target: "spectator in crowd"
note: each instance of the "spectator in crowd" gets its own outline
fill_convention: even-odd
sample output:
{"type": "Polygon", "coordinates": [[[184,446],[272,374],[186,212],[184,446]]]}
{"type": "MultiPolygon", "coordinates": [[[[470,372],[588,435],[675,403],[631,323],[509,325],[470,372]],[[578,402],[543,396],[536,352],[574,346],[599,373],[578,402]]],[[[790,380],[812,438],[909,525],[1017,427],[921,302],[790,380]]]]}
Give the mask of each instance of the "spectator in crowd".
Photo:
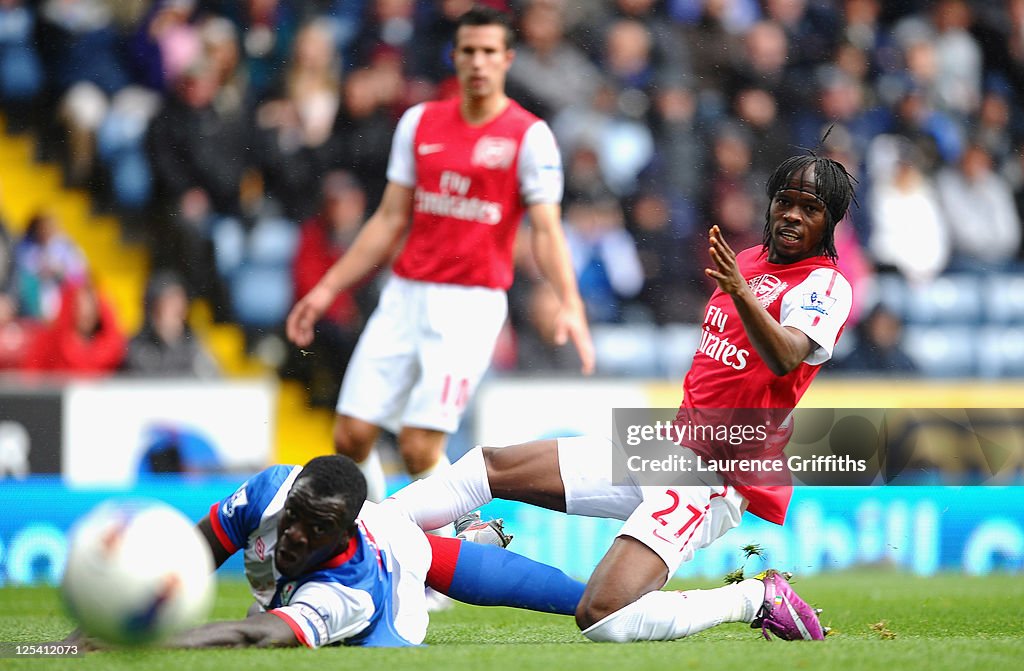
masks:
{"type": "Polygon", "coordinates": [[[726,86],[726,92],[736,89],[743,82],[755,82],[773,93],[780,106],[778,114],[784,118],[789,118],[806,103],[806,88],[802,78],[795,77],[788,69],[790,44],[786,33],[780,25],[773,21],[763,20],[754,24],[744,36],[744,50],[732,65],[726,86]]]}
{"type": "Polygon", "coordinates": [[[1008,90],[1008,84],[999,77],[993,77],[983,96],[980,106],[972,124],[973,141],[982,145],[992,158],[995,166],[1000,169],[1010,160],[1014,146],[1014,130],[1011,125],[1011,113],[1013,101],[1012,92],[1008,90]]]}
{"type": "Polygon", "coordinates": [[[792,152],[791,124],[782,123],[778,116],[778,102],[770,90],[750,81],[740,86],[735,90],[732,101],[733,115],[750,135],[751,159],[751,178],[758,183],[765,181],[775,166],[792,152]]]}
{"type": "Polygon", "coordinates": [[[852,144],[851,148],[858,157],[864,155],[871,140],[877,135],[890,130],[893,123],[892,114],[880,107],[867,107],[865,84],[838,66],[829,64],[820,67],[816,72],[814,80],[818,89],[817,104],[801,111],[791,123],[796,144],[807,147],[816,147],[830,128],[837,127],[844,129],[852,144]]]}
{"type": "Polygon", "coordinates": [[[239,41],[238,28],[229,20],[221,16],[209,15],[201,20],[198,27],[202,48],[202,58],[206,59],[216,74],[219,82],[218,95],[215,104],[222,111],[229,114],[239,114],[243,108],[251,107],[255,105],[249,85],[249,74],[243,62],[239,41]]]}
{"type": "Polygon", "coordinates": [[[284,216],[294,221],[306,219],[316,212],[316,202],[309,195],[316,192],[320,178],[334,163],[336,123],[340,105],[340,64],[335,51],[333,35],[325,21],[306,24],[297,34],[291,59],[278,89],[271,98],[257,109],[256,120],[260,140],[257,161],[263,177],[267,194],[279,204],[284,216]]]}
{"type": "Polygon", "coordinates": [[[365,0],[364,19],[360,32],[345,59],[346,64],[352,67],[369,66],[376,52],[381,49],[392,50],[401,56],[402,61],[409,62],[416,50],[414,37],[416,24],[415,20],[416,0],[365,0]]]}
{"type": "Polygon", "coordinates": [[[785,32],[790,48],[789,58],[791,67],[804,74],[815,64],[828,59],[834,51],[840,27],[839,18],[831,3],[808,2],[808,0],[764,0],[765,17],[779,25],[785,32]]]}
{"type": "Polygon", "coordinates": [[[386,183],[386,170],[394,123],[386,113],[372,68],[361,68],[347,74],[342,85],[342,106],[336,122],[335,136],[338,148],[335,167],[342,167],[360,176],[367,194],[368,207],[372,209],[380,202],[386,183]]]}
{"type": "Polygon", "coordinates": [[[643,288],[638,298],[649,310],[658,324],[675,322],[696,323],[700,321],[702,305],[700,298],[704,292],[703,274],[689,261],[684,232],[677,229],[671,219],[671,203],[668,197],[656,191],[643,191],[634,198],[630,211],[630,228],[636,240],[637,250],[644,275],[643,288]]]}
{"type": "Polygon", "coordinates": [[[970,9],[964,0],[939,0],[933,3],[928,13],[917,13],[902,20],[895,26],[894,32],[898,40],[902,41],[908,69],[919,85],[928,89],[933,104],[962,121],[967,119],[977,108],[981,98],[983,66],[981,49],[969,31],[972,18],[970,9]]]}
{"type": "Polygon", "coordinates": [[[1024,217],[1024,144],[1018,143],[1011,154],[1011,160],[1008,161],[1002,172],[1013,190],[1016,205],[1019,216],[1024,217]]]}
{"type": "Polygon", "coordinates": [[[238,31],[242,48],[241,63],[248,75],[250,100],[256,103],[263,101],[275,84],[292,51],[292,45],[300,25],[300,13],[297,0],[205,0],[204,5],[211,13],[228,18],[234,23],[238,31]]]}
{"type": "Polygon", "coordinates": [[[697,201],[703,180],[706,158],[705,137],[698,118],[698,101],[694,91],[685,86],[667,86],[661,88],[655,93],[650,124],[655,147],[652,163],[641,177],[641,181],[654,182],[667,192],[673,194],[679,201],[691,204],[697,201]]]}
{"type": "Polygon", "coordinates": [[[183,280],[173,271],[156,271],[148,282],[144,298],[145,318],[142,328],[130,339],[122,366],[125,372],[139,376],[215,378],[220,374],[219,367],[213,357],[188,324],[189,299],[183,280]]]}
{"type": "MultiPolygon", "coordinates": [[[[1012,92],[1011,101],[1019,112],[1023,100],[1020,92],[1024,90],[1024,0],[1007,0],[1002,3],[987,3],[975,8],[976,19],[971,26],[971,31],[982,50],[984,67],[988,76],[1006,82],[1007,91],[1012,92]]],[[[1024,122],[1017,113],[1015,128],[1017,133],[1024,131],[1024,122]]]]}
{"type": "Polygon", "coordinates": [[[610,189],[603,174],[598,150],[589,139],[585,138],[576,143],[568,154],[566,164],[568,173],[565,186],[565,201],[569,203],[579,200],[586,200],[610,193],[610,189]]]}
{"type": "MultiPolygon", "coordinates": [[[[597,160],[598,174],[590,174],[589,163],[585,164],[588,178],[599,176],[602,183],[618,197],[627,197],[637,188],[639,176],[654,160],[654,140],[651,130],[642,116],[648,111],[646,101],[638,107],[631,106],[638,98],[630,95],[623,98],[618,90],[608,83],[598,87],[593,100],[566,108],[552,119],[552,128],[564,155],[570,156],[568,163],[573,163],[573,155],[578,151],[590,151],[597,160]]],[[[567,171],[566,196],[571,199],[574,192],[573,182],[581,182],[571,166],[567,171]]]]}
{"type": "MultiPolygon", "coordinates": [[[[293,296],[304,297],[351,245],[367,217],[367,196],[360,182],[347,170],[329,173],[323,180],[320,212],[302,223],[299,241],[292,266],[293,296]]],[[[365,321],[366,306],[373,298],[360,295],[372,292],[365,288],[341,292],[315,325],[313,343],[301,350],[293,349],[284,369],[285,375],[303,381],[309,390],[311,403],[315,406],[332,407],[337,399],[342,379],[365,321]]]]}
{"type": "MultiPolygon", "coordinates": [[[[954,117],[935,107],[928,90],[912,77],[901,76],[899,81],[892,87],[897,90],[896,99],[892,106],[895,121],[890,131],[907,139],[918,148],[922,168],[929,174],[933,174],[943,162],[956,162],[962,150],[964,139],[964,129],[959,125],[954,117]]],[[[923,49],[931,48],[929,44],[924,44],[923,49]]]]}
{"type": "Polygon", "coordinates": [[[24,368],[27,355],[40,331],[43,326],[36,320],[19,316],[16,295],[0,288],[0,370],[12,370],[24,368]]]}
{"type": "Polygon", "coordinates": [[[118,369],[125,355],[126,340],[112,308],[90,279],[67,281],[62,286],[60,308],[57,317],[37,337],[26,354],[25,369],[79,375],[101,376],[112,374],[118,369]]]}
{"type": "Polygon", "coordinates": [[[679,5],[684,2],[699,5],[699,14],[695,20],[682,28],[682,36],[692,57],[694,85],[699,96],[712,105],[721,109],[726,106],[722,98],[728,82],[728,74],[735,63],[739,61],[744,48],[742,35],[743,30],[733,24],[731,18],[734,6],[740,3],[728,0],[708,0],[700,2],[682,0],[672,4],[679,5]]]}
{"type": "Polygon", "coordinates": [[[936,186],[950,232],[952,245],[952,266],[959,269],[974,270],[992,270],[1004,268],[1017,260],[1021,245],[1022,225],[1009,184],[994,170],[991,156],[981,144],[973,143],[968,145],[956,167],[948,166],[942,168],[936,178],[936,186]]]}
{"type": "Polygon", "coordinates": [[[686,43],[680,39],[677,31],[661,10],[656,0],[613,0],[609,3],[596,3],[591,17],[583,22],[582,32],[598,37],[603,36],[604,43],[588,41],[590,50],[596,60],[605,59],[610,75],[623,83],[630,82],[625,86],[643,88],[647,85],[678,85],[687,83],[692,69],[686,43]],[[643,67],[633,67],[629,61],[635,57],[633,64],[638,66],[643,62],[643,67]]]}
{"type": "Polygon", "coordinates": [[[723,232],[729,234],[730,238],[747,247],[755,246],[762,239],[759,215],[763,210],[757,206],[755,196],[745,189],[729,185],[714,194],[713,200],[710,205],[710,220],[713,225],[718,225],[723,232]]]}
{"type": "Polygon", "coordinates": [[[223,303],[216,296],[217,279],[211,260],[210,238],[227,219],[236,219],[242,215],[241,194],[244,176],[249,165],[252,140],[251,125],[247,114],[231,114],[220,111],[214,104],[221,85],[217,73],[208,62],[202,60],[193,64],[176,82],[175,93],[151,124],[148,139],[149,156],[154,168],[162,216],[154,235],[157,267],[171,267],[183,273],[191,294],[212,298],[216,307],[223,303]]]}
{"type": "Polygon", "coordinates": [[[33,215],[14,250],[17,276],[20,311],[26,316],[48,321],[56,317],[61,304],[62,285],[66,282],[75,282],[84,279],[87,268],[87,262],[82,252],[63,230],[54,214],[41,209],[33,215]]]}
{"type": "Polygon", "coordinates": [[[562,8],[553,0],[531,0],[524,10],[520,20],[521,43],[516,47],[517,54],[509,73],[509,91],[529,110],[542,117],[548,118],[579,100],[591,100],[603,76],[596,66],[589,60],[584,52],[565,38],[562,8]]]}
{"type": "MultiPolygon", "coordinates": [[[[735,240],[738,246],[756,244],[761,238],[760,226],[744,217],[752,211],[764,212],[768,205],[755,187],[754,176],[752,172],[754,147],[751,132],[741,124],[727,122],[719,125],[713,138],[711,152],[711,170],[701,206],[704,217],[709,220],[730,221],[730,239],[735,240]]],[[[704,240],[703,230],[694,232],[698,240],[704,240]]],[[[695,242],[700,247],[704,247],[704,242],[695,242]]]]}
{"type": "MultiPolygon", "coordinates": [[[[453,75],[454,71],[451,54],[458,18],[476,4],[475,0],[432,0],[432,11],[421,13],[417,27],[415,43],[415,56],[409,64],[409,74],[418,81],[427,86],[436,86],[453,75]]],[[[491,3],[494,7],[503,3],[491,3]]]]}
{"type": "Polygon", "coordinates": [[[566,213],[566,239],[579,285],[580,295],[584,302],[589,320],[593,322],[615,323],[622,320],[624,304],[638,295],[643,285],[643,272],[634,239],[625,229],[622,209],[617,200],[609,196],[593,200],[580,200],[568,206],[566,213]]]}
{"type": "Polygon", "coordinates": [[[872,222],[872,229],[868,248],[876,264],[884,269],[894,269],[910,281],[919,283],[928,282],[945,270],[950,256],[949,232],[933,182],[922,169],[920,154],[915,146],[900,138],[882,135],[873,142],[874,164],[874,179],[867,200],[872,222]]]}
{"type": "MultiPolygon", "coordinates": [[[[859,50],[864,55],[872,80],[881,72],[891,72],[897,68],[899,60],[898,48],[894,42],[891,33],[881,21],[882,13],[882,0],[843,0],[843,14],[845,23],[841,30],[841,40],[859,50]]],[[[843,49],[842,42],[838,48],[843,49]]]]}
{"type": "Polygon", "coordinates": [[[134,68],[142,84],[154,90],[167,92],[176,80],[199,58],[203,47],[201,38],[199,34],[197,4],[196,0],[157,0],[151,6],[145,17],[138,24],[136,30],[130,41],[130,49],[134,68]]]}
{"type": "Polygon", "coordinates": [[[45,76],[41,60],[34,42],[34,35],[36,19],[35,14],[23,0],[3,0],[0,4],[0,102],[20,117],[16,120],[20,123],[25,123],[31,106],[42,92],[45,82],[45,76]]]}
{"type": "Polygon", "coordinates": [[[6,223],[0,215],[0,292],[7,293],[17,292],[17,287],[15,277],[16,264],[15,255],[15,242],[7,228],[6,223]]]}
{"type": "MultiPolygon", "coordinates": [[[[66,161],[66,177],[71,184],[81,186],[96,182],[97,132],[110,110],[113,100],[123,92],[128,92],[129,97],[144,98],[144,89],[140,90],[125,57],[124,39],[115,21],[114,2],[110,0],[47,0],[40,5],[40,30],[37,40],[48,68],[48,87],[60,100],[58,117],[66,137],[67,147],[62,158],[66,161]]],[[[152,101],[140,102],[137,115],[152,114],[152,101]]]]}
{"type": "Polygon", "coordinates": [[[881,303],[877,303],[869,312],[856,329],[856,343],[851,351],[829,367],[846,372],[901,377],[918,372],[918,368],[903,348],[902,341],[903,325],[898,315],[881,303]]]}

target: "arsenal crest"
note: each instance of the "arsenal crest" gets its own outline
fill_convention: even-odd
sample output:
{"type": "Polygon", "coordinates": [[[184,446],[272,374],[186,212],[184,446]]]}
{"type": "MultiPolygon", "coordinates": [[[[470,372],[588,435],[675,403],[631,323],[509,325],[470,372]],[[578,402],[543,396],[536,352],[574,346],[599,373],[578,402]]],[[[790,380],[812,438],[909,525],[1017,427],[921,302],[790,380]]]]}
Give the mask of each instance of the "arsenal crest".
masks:
{"type": "Polygon", "coordinates": [[[770,274],[764,274],[748,280],[748,284],[762,307],[767,309],[785,290],[788,287],[788,283],[784,282],[775,276],[770,274]]]}
{"type": "Polygon", "coordinates": [[[484,136],[478,140],[474,148],[471,161],[473,165],[478,165],[488,169],[506,169],[512,164],[516,153],[516,143],[509,138],[490,136],[484,136]]]}

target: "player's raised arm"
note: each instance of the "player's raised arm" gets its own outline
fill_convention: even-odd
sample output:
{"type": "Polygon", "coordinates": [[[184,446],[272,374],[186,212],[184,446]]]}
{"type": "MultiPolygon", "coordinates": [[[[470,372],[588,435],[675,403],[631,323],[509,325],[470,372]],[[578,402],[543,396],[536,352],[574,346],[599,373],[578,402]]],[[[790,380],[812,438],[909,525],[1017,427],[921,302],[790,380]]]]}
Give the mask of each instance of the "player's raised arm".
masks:
{"type": "Polygon", "coordinates": [[[761,306],[747,282],[740,273],[735,254],[726,242],[718,226],[711,226],[709,233],[709,251],[714,267],[705,269],[705,273],[717,282],[720,289],[731,297],[736,307],[746,332],[757,352],[774,374],[781,376],[793,371],[814,350],[815,344],[807,335],[795,328],[782,326],[761,306]]]}
{"type": "Polygon", "coordinates": [[[366,223],[347,252],[331,266],[314,288],[307,293],[291,310],[286,321],[286,335],[297,346],[307,346],[312,342],[314,325],[327,309],[339,293],[353,286],[370,273],[380,268],[389,260],[397,243],[410,222],[413,198],[413,188],[389,182],[379,207],[366,223]]]}
{"type": "Polygon", "coordinates": [[[558,204],[540,203],[529,206],[528,213],[531,223],[531,235],[532,249],[542,274],[552,285],[562,305],[556,318],[555,340],[558,345],[571,340],[578,351],[582,364],[582,372],[587,375],[593,373],[595,364],[595,354],[582,300],[579,295],[578,288],[561,223],[561,209],[558,204]]]}

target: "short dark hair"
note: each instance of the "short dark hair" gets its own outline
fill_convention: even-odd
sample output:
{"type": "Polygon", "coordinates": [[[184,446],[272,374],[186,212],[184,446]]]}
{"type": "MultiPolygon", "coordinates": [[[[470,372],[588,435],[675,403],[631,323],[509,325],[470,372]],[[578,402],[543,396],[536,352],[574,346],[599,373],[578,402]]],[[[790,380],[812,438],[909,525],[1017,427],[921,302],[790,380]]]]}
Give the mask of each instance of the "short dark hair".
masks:
{"type": "Polygon", "coordinates": [[[506,36],[505,43],[507,49],[511,49],[515,42],[515,32],[511,17],[507,14],[491,7],[484,5],[476,5],[461,15],[457,21],[456,28],[456,47],[458,29],[464,26],[487,26],[494,25],[504,27],[506,36]]]}
{"type": "Polygon", "coordinates": [[[345,514],[341,526],[346,529],[352,527],[367,497],[367,487],[365,478],[354,461],[349,457],[342,455],[328,455],[314,458],[304,466],[296,481],[302,480],[304,486],[309,488],[311,494],[319,498],[337,497],[343,500],[345,507],[345,514]]]}
{"type": "Polygon", "coordinates": [[[784,160],[767,180],[766,187],[769,203],[763,234],[763,248],[768,249],[771,234],[770,225],[770,214],[771,202],[779,191],[785,188],[793,176],[800,174],[813,166],[815,178],[815,194],[825,204],[826,224],[822,240],[822,253],[834,262],[838,257],[835,246],[835,227],[845,215],[848,208],[855,199],[854,185],[855,180],[841,163],[836,160],[811,154],[793,156],[784,160]]]}

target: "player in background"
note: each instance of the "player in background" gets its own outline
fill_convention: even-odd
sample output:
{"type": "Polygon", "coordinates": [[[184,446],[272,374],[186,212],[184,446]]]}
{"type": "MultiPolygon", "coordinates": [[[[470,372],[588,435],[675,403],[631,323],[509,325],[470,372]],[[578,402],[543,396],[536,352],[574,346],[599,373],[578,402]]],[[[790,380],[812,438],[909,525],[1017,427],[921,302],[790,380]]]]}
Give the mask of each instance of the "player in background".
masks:
{"type": "MultiPolygon", "coordinates": [[[[197,524],[210,545],[216,568],[237,551],[244,551],[246,575],[256,601],[245,619],[212,622],[185,632],[164,645],[171,647],[318,647],[340,643],[361,646],[407,646],[422,643],[428,622],[424,582],[453,598],[477,605],[502,605],[568,615],[573,613],[585,586],[557,570],[498,547],[427,535],[410,521],[396,504],[365,502],[366,482],[352,460],[338,455],[313,458],[306,466],[272,466],[249,479],[232,494],[211,507],[210,513],[197,524]]],[[[67,640],[90,647],[100,647],[76,631],[67,640]]]]}
{"type": "MultiPolygon", "coordinates": [[[[791,496],[791,487],[738,484],[709,473],[702,485],[674,487],[612,484],[613,446],[609,440],[582,437],[535,442],[503,448],[474,448],[443,474],[413,483],[393,496],[424,529],[437,527],[496,498],[513,499],[572,514],[623,519],[624,526],[590,578],[575,617],[585,636],[596,641],[668,640],[687,636],[723,622],[746,622],[785,639],[823,639],[824,632],[815,612],[790,588],[784,575],[770,569],[757,578],[710,590],[665,591],[661,589],[679,566],[739,523],[744,511],[782,525],[791,496]]],[[[810,155],[791,157],[779,165],[765,185],[770,200],[762,245],[734,254],[716,225],[709,230],[711,267],[704,270],[718,285],[709,300],[701,342],[718,344],[699,347],[683,385],[684,396],[677,422],[704,408],[792,410],[832,351],[851,309],[852,289],[835,265],[834,231],[853,198],[852,178],[838,162],[810,155]]],[[[712,454],[722,446],[688,443],[680,448],[712,454]]]]}
{"type": "Polygon", "coordinates": [[[396,433],[402,458],[413,480],[448,466],[445,450],[448,435],[456,430],[472,393],[489,366],[495,342],[507,315],[506,291],[513,279],[513,244],[524,211],[530,218],[532,248],[539,266],[561,300],[556,332],[560,343],[571,339],[579,351],[585,375],[593,371],[593,347],[561,226],[562,169],[559,152],[549,126],[507,97],[504,90],[506,75],[514,57],[511,25],[505,14],[481,6],[460,17],[452,56],[462,97],[414,106],[398,121],[388,166],[388,183],[380,205],[349,249],[293,308],[285,324],[289,339],[300,348],[312,341],[314,324],[338,294],[389,262],[396,246],[404,239],[377,308],[366,325],[347,370],[337,404],[334,440],[336,452],[354,458],[367,479],[370,500],[380,501],[385,495],[384,473],[374,446],[382,426],[396,433]]]}

